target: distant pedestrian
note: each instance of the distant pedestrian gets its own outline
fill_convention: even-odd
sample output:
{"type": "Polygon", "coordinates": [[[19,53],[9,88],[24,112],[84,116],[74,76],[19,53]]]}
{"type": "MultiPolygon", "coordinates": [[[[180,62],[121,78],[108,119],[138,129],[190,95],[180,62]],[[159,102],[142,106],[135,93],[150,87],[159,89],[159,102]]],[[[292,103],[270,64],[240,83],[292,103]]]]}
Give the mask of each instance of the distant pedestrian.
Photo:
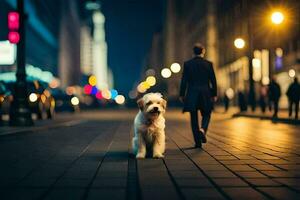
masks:
{"type": "Polygon", "coordinates": [[[262,113],[265,113],[267,105],[266,98],[267,100],[267,88],[265,86],[261,86],[260,90],[259,103],[262,113]]]}
{"type": "Polygon", "coordinates": [[[281,92],[280,85],[276,82],[275,77],[273,77],[269,85],[268,92],[269,99],[271,103],[274,110],[273,117],[276,118],[278,117],[278,111],[279,101],[281,94],[281,92]]]}
{"type": "Polygon", "coordinates": [[[229,104],[230,100],[227,94],[226,93],[225,91],[223,99],[224,107],[224,112],[226,113],[227,112],[229,108],[229,104]]]}
{"type": "Polygon", "coordinates": [[[289,117],[293,116],[292,115],[293,110],[293,106],[295,107],[294,112],[295,110],[295,119],[298,119],[299,104],[300,98],[300,86],[297,78],[295,78],[293,83],[291,84],[290,85],[288,89],[286,94],[288,98],[289,102],[289,117]]]}
{"type": "Polygon", "coordinates": [[[214,71],[213,66],[211,62],[203,58],[205,52],[205,48],[200,44],[195,44],[193,49],[195,57],[185,62],[181,81],[180,92],[180,99],[184,104],[183,112],[190,112],[192,130],[194,138],[195,143],[195,147],[198,148],[202,146],[201,142],[206,143],[206,135],[210,120],[213,107],[213,103],[217,100],[217,85],[214,71]],[[199,128],[198,115],[198,109],[201,112],[202,118],[201,128],[199,128]]]}
{"type": "Polygon", "coordinates": [[[247,104],[245,95],[240,89],[238,92],[238,102],[240,110],[240,112],[248,111],[247,110],[247,104]]]}

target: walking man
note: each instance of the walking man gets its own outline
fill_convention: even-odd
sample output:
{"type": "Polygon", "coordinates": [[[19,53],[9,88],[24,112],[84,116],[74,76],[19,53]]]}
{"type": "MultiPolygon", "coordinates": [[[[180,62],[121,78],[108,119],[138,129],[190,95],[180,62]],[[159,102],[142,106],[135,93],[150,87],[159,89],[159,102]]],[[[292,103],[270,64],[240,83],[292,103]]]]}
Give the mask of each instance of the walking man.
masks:
{"type": "Polygon", "coordinates": [[[274,105],[272,105],[274,110],[273,117],[276,118],[278,117],[278,111],[279,101],[281,94],[281,92],[280,85],[276,82],[275,77],[273,77],[269,85],[268,91],[269,93],[269,98],[271,102],[274,105]]]}
{"type": "Polygon", "coordinates": [[[183,112],[189,112],[191,119],[191,125],[195,143],[195,148],[201,148],[202,144],[201,142],[206,143],[206,135],[210,120],[213,107],[213,102],[217,101],[217,85],[214,71],[213,66],[211,62],[203,58],[205,51],[204,47],[200,43],[196,43],[193,49],[195,57],[185,62],[181,81],[180,92],[180,99],[184,104],[183,112]],[[202,117],[201,128],[199,128],[198,115],[198,110],[200,110],[202,117]]]}
{"type": "Polygon", "coordinates": [[[298,119],[299,104],[300,96],[300,86],[297,78],[295,78],[293,83],[291,84],[290,85],[286,93],[289,101],[289,117],[293,116],[292,115],[293,110],[293,106],[295,106],[295,119],[298,119]]]}

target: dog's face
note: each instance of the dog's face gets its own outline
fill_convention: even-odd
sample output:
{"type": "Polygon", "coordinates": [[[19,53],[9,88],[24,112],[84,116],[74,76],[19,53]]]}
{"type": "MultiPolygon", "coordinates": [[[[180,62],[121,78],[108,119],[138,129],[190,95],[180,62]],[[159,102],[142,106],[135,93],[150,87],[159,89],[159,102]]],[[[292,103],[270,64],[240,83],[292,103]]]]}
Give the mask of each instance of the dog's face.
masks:
{"type": "Polygon", "coordinates": [[[163,99],[161,94],[159,93],[147,93],[149,94],[145,94],[141,99],[140,98],[137,102],[140,109],[145,115],[151,118],[153,118],[157,117],[161,114],[164,114],[166,109],[166,100],[163,99]]]}

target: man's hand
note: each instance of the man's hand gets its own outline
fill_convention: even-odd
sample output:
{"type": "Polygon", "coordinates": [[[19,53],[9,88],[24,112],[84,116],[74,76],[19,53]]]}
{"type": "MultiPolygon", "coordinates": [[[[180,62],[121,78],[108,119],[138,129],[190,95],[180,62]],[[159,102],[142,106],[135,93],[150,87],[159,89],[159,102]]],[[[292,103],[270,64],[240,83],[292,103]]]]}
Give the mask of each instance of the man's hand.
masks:
{"type": "Polygon", "coordinates": [[[184,103],[184,97],[182,96],[179,97],[180,102],[184,103]]]}
{"type": "Polygon", "coordinates": [[[213,96],[212,99],[213,102],[216,102],[218,98],[216,97],[218,96],[213,96]]]}

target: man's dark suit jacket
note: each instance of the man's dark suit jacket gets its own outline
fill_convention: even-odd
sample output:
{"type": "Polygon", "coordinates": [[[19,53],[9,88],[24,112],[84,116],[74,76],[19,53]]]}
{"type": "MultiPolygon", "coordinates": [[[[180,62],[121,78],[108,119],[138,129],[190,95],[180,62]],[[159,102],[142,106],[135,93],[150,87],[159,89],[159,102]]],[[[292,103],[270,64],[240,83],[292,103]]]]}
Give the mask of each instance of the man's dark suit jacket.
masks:
{"type": "Polygon", "coordinates": [[[216,79],[212,63],[198,56],[186,62],[185,61],[182,77],[180,89],[180,96],[184,98],[184,105],[183,112],[190,111],[194,111],[199,110],[202,112],[211,112],[213,106],[212,97],[217,95],[217,86],[216,79]]]}

